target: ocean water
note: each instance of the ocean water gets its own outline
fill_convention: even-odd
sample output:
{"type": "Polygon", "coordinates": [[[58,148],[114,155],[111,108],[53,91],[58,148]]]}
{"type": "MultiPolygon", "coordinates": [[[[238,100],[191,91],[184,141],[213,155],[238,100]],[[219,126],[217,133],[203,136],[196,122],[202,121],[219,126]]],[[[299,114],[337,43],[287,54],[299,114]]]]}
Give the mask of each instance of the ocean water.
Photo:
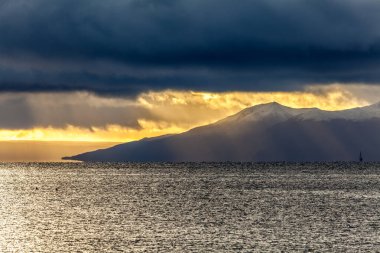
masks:
{"type": "Polygon", "coordinates": [[[316,164],[266,163],[257,164],[243,163],[183,163],[179,164],[161,163],[127,164],[105,163],[10,163],[0,165],[0,252],[238,252],[380,252],[380,164],[336,163],[316,164]]]}

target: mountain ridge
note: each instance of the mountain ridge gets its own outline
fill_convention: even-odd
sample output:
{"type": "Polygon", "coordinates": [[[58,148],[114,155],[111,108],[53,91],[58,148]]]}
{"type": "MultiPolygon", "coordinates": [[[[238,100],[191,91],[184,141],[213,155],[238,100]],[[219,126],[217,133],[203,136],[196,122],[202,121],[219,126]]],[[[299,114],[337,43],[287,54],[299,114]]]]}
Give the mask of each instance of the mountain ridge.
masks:
{"type": "Polygon", "coordinates": [[[194,128],[184,133],[145,139],[138,141],[122,144],[107,149],[88,152],[64,159],[87,161],[166,161],[174,162],[187,161],[339,161],[348,161],[355,160],[361,150],[367,156],[367,160],[380,160],[380,140],[377,136],[377,131],[380,127],[380,102],[369,106],[337,111],[326,111],[315,108],[304,108],[296,109],[273,102],[247,108],[235,114],[211,124],[194,128]]]}

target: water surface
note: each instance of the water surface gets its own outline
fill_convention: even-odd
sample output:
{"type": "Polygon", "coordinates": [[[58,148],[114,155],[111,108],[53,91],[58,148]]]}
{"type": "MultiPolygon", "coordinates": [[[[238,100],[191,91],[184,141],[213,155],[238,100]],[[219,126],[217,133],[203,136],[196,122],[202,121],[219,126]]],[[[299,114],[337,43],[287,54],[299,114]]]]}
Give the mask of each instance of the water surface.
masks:
{"type": "Polygon", "coordinates": [[[247,252],[279,251],[318,252],[380,252],[380,164],[331,163],[327,164],[293,164],[281,163],[273,164],[227,163],[135,164],[95,163],[9,163],[0,165],[0,252],[76,252],[80,251],[95,252],[156,252],[228,252],[232,251],[247,252]]]}

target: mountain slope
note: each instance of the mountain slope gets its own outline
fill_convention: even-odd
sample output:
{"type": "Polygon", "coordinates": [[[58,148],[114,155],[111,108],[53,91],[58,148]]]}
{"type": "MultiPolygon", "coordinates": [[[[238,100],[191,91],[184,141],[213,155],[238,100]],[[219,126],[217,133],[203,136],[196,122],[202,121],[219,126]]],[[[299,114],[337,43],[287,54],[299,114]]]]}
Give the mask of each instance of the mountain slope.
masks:
{"type": "Polygon", "coordinates": [[[357,160],[359,152],[363,152],[366,160],[380,160],[380,137],[377,133],[380,128],[380,105],[376,104],[371,106],[341,111],[323,111],[315,108],[305,109],[294,109],[275,103],[269,103],[248,108],[236,114],[210,125],[196,128],[181,134],[152,138],[119,145],[108,149],[85,153],[67,159],[86,161],[171,161],[175,162],[184,161],[339,161],[357,160]]]}

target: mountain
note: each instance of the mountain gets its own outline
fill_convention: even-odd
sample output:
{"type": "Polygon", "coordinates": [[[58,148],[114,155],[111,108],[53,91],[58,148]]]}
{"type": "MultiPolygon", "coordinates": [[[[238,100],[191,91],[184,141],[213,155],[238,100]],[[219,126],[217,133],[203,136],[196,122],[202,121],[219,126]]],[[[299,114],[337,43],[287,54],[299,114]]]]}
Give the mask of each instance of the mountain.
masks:
{"type": "Polygon", "coordinates": [[[315,108],[297,109],[291,108],[275,103],[269,103],[251,107],[231,116],[212,124],[195,128],[185,133],[144,139],[137,141],[119,145],[106,149],[85,153],[63,159],[86,161],[131,161],[135,162],[154,161],[169,161],[173,162],[190,161],[357,161],[361,151],[366,161],[380,161],[380,103],[369,106],[340,111],[325,111],[315,108]]]}

